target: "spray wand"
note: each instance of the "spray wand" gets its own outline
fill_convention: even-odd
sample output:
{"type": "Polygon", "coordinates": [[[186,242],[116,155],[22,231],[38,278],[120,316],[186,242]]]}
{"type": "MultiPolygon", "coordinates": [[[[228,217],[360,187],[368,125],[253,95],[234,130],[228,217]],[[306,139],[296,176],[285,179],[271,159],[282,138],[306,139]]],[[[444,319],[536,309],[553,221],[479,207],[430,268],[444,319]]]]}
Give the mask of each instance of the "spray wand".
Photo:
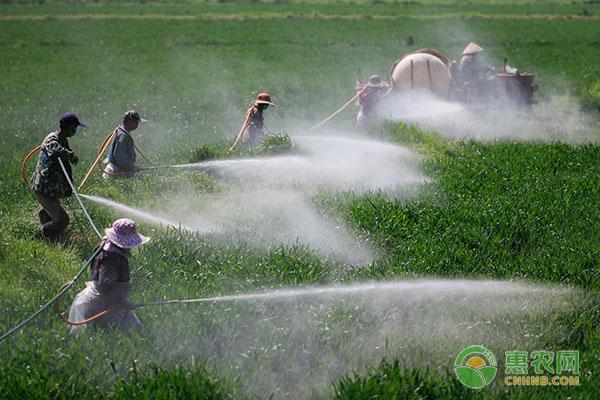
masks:
{"type": "Polygon", "coordinates": [[[346,108],[354,101],[355,101],[362,92],[366,90],[368,86],[364,86],[366,87],[361,88],[356,94],[341,107],[336,111],[328,117],[322,121],[310,128],[312,130],[313,130],[321,126],[330,120],[346,108]]]}

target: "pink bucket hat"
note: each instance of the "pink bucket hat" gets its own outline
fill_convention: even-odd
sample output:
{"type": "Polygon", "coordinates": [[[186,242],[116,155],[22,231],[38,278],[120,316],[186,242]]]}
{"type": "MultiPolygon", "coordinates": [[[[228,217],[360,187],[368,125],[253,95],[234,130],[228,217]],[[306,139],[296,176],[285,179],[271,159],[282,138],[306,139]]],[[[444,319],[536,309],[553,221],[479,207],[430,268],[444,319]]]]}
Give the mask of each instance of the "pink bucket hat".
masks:
{"type": "Polygon", "coordinates": [[[137,233],[135,221],[127,218],[117,219],[113,224],[111,228],[105,228],[105,234],[107,239],[119,247],[126,249],[130,249],[141,245],[148,242],[150,238],[137,233]]]}

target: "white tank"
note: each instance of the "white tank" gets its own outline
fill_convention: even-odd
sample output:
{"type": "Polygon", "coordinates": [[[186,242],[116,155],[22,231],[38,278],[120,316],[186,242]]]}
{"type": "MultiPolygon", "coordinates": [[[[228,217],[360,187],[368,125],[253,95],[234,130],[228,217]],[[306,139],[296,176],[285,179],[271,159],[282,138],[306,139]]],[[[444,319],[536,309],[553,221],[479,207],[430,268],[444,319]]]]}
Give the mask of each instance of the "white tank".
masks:
{"type": "Polygon", "coordinates": [[[448,92],[452,83],[451,72],[447,65],[439,58],[431,54],[425,53],[414,53],[406,56],[396,63],[391,72],[391,80],[394,91],[417,90],[428,90],[438,95],[445,96],[448,92]]]}

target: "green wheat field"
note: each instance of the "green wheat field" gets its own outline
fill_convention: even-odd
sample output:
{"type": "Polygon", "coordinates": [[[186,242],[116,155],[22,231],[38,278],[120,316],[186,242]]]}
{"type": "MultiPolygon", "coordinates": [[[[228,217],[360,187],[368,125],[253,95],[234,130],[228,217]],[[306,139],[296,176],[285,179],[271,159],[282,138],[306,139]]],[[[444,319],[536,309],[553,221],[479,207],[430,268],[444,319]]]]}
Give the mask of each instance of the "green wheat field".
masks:
{"type": "MultiPolygon", "coordinates": [[[[534,74],[539,89],[532,112],[538,116],[508,136],[496,135],[499,125],[469,126],[469,136],[437,126],[423,126],[408,120],[385,120],[359,132],[354,125],[355,107],[342,112],[326,126],[336,133],[409,148],[423,183],[404,186],[396,196],[375,188],[363,191],[350,187],[318,188],[300,199],[287,191],[272,203],[290,212],[291,221],[255,206],[259,224],[254,226],[233,208],[217,213],[224,204],[250,202],[229,177],[211,169],[160,169],[145,171],[133,180],[104,181],[96,170],[82,192],[143,210],[180,216],[176,223],[159,225],[133,216],[152,241],[134,252],[132,262],[133,302],[210,297],[306,287],[345,287],[356,283],[409,285],[400,297],[393,291],[354,297],[293,297],[272,301],[230,301],[142,308],[136,311],[145,328],[134,333],[90,330],[75,337],[51,309],[0,344],[0,399],[575,399],[600,398],[600,3],[595,1],[296,1],[37,1],[1,0],[0,5],[0,330],[0,335],[44,305],[89,257],[98,241],[74,198],[63,202],[72,220],[66,234],[55,243],[38,239],[37,202],[20,177],[23,157],[56,127],[61,113],[73,110],[88,126],[69,141],[81,160],[74,168],[74,182],[80,182],[104,139],[130,108],[149,120],[134,133],[135,142],[156,165],[184,164],[204,160],[303,156],[298,138],[353,96],[355,81],[375,73],[387,78],[388,66],[405,54],[424,47],[436,48],[456,60],[468,41],[479,42],[492,66],[507,62],[534,74]],[[504,383],[505,351],[579,350],[579,386],[509,386],[504,383]],[[242,122],[246,108],[259,91],[268,91],[278,106],[264,112],[268,127],[291,138],[276,137],[261,147],[226,153],[242,122]],[[327,235],[313,243],[299,239],[258,241],[257,229],[267,235],[283,226],[304,225],[313,220],[347,231],[352,243],[369,248],[368,257],[351,260],[327,235]],[[489,386],[475,391],[461,384],[454,373],[454,358],[465,346],[481,343],[496,355],[499,373],[489,386]],[[229,229],[223,234],[185,229],[185,222],[203,223],[194,210],[208,206],[229,229]],[[454,288],[472,280],[473,297],[453,295],[454,288]]],[[[128,213],[83,200],[97,226],[104,227],[128,213]]],[[[59,303],[64,311],[87,277],[86,273],[59,303]]],[[[267,197],[282,178],[276,174],[269,186],[256,192],[267,197]]]]}

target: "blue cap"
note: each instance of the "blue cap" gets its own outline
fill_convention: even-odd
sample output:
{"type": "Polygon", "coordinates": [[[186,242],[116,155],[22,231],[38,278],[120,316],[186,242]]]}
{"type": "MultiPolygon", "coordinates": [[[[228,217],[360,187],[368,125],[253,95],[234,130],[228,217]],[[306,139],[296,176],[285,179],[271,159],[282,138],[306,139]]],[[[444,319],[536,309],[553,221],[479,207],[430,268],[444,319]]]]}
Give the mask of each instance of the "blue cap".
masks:
{"type": "Polygon", "coordinates": [[[79,126],[86,127],[86,125],[81,122],[76,114],[71,112],[66,112],[68,113],[63,114],[60,119],[60,126],[79,126]]]}

